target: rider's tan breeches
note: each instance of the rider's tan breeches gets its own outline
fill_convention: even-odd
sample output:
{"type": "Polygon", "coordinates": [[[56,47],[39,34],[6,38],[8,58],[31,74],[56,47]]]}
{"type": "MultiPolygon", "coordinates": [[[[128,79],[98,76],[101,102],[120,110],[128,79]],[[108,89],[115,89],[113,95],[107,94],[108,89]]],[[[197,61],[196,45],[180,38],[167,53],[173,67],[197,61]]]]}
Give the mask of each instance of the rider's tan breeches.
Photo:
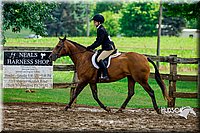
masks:
{"type": "Polygon", "coordinates": [[[114,51],[115,50],[110,50],[108,51],[102,51],[100,55],[98,56],[97,61],[98,62],[101,60],[103,60],[113,53],[114,51]]]}

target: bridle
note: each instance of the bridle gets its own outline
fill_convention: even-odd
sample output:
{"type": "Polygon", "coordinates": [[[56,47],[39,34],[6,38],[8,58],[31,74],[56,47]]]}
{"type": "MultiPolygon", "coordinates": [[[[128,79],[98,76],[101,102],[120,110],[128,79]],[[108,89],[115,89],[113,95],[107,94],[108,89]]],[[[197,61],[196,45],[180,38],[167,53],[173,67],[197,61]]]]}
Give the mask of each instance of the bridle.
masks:
{"type": "Polygon", "coordinates": [[[53,52],[54,55],[55,53],[57,59],[59,57],[59,53],[60,53],[64,46],[64,42],[62,41],[61,45],[56,53],[53,52]]]}

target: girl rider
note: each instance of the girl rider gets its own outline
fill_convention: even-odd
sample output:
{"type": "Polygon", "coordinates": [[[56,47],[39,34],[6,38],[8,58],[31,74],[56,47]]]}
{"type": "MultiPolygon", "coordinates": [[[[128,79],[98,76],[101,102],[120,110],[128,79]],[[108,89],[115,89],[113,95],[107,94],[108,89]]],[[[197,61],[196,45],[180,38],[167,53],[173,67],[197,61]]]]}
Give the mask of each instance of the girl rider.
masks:
{"type": "Polygon", "coordinates": [[[108,57],[115,51],[115,47],[114,43],[110,38],[110,37],[107,32],[103,25],[102,25],[104,22],[104,17],[102,15],[98,14],[94,16],[91,20],[93,20],[95,27],[96,25],[97,31],[97,37],[95,42],[91,45],[87,47],[87,50],[94,49],[101,45],[102,49],[102,51],[100,55],[98,56],[97,61],[99,63],[99,67],[103,70],[103,77],[100,77],[100,80],[106,80],[108,81],[109,79],[107,69],[103,61],[104,59],[108,57]]]}

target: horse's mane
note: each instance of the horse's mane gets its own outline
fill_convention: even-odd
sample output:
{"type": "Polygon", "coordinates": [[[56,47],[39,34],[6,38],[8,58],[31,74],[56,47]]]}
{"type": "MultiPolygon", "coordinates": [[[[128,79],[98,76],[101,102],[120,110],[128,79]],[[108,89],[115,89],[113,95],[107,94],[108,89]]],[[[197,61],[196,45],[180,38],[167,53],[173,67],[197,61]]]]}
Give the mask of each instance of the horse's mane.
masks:
{"type": "Polygon", "coordinates": [[[86,47],[76,42],[66,39],[68,41],[74,44],[75,45],[77,45],[85,49],[86,49],[86,47]]]}
{"type": "MultiPolygon", "coordinates": [[[[66,39],[68,41],[75,45],[80,47],[86,49],[86,47],[76,42],[66,39]]],[[[93,53],[95,52],[92,50],[87,50],[89,51],[93,53]]]]}

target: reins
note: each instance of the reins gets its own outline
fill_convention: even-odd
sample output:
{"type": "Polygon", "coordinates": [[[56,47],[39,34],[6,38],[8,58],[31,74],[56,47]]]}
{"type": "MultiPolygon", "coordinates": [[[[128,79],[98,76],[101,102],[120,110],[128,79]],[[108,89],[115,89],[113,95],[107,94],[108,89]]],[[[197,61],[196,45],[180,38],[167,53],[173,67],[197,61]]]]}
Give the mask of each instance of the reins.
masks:
{"type": "MultiPolygon", "coordinates": [[[[56,54],[57,56],[64,47],[65,50],[64,46],[64,43],[63,40],[59,49],[56,54]]],[[[83,51],[72,53],[71,54],[71,55],[75,55],[81,53],[83,53],[89,50],[84,50],[83,51]]],[[[90,50],[92,53],[93,51],[90,50]]]]}

